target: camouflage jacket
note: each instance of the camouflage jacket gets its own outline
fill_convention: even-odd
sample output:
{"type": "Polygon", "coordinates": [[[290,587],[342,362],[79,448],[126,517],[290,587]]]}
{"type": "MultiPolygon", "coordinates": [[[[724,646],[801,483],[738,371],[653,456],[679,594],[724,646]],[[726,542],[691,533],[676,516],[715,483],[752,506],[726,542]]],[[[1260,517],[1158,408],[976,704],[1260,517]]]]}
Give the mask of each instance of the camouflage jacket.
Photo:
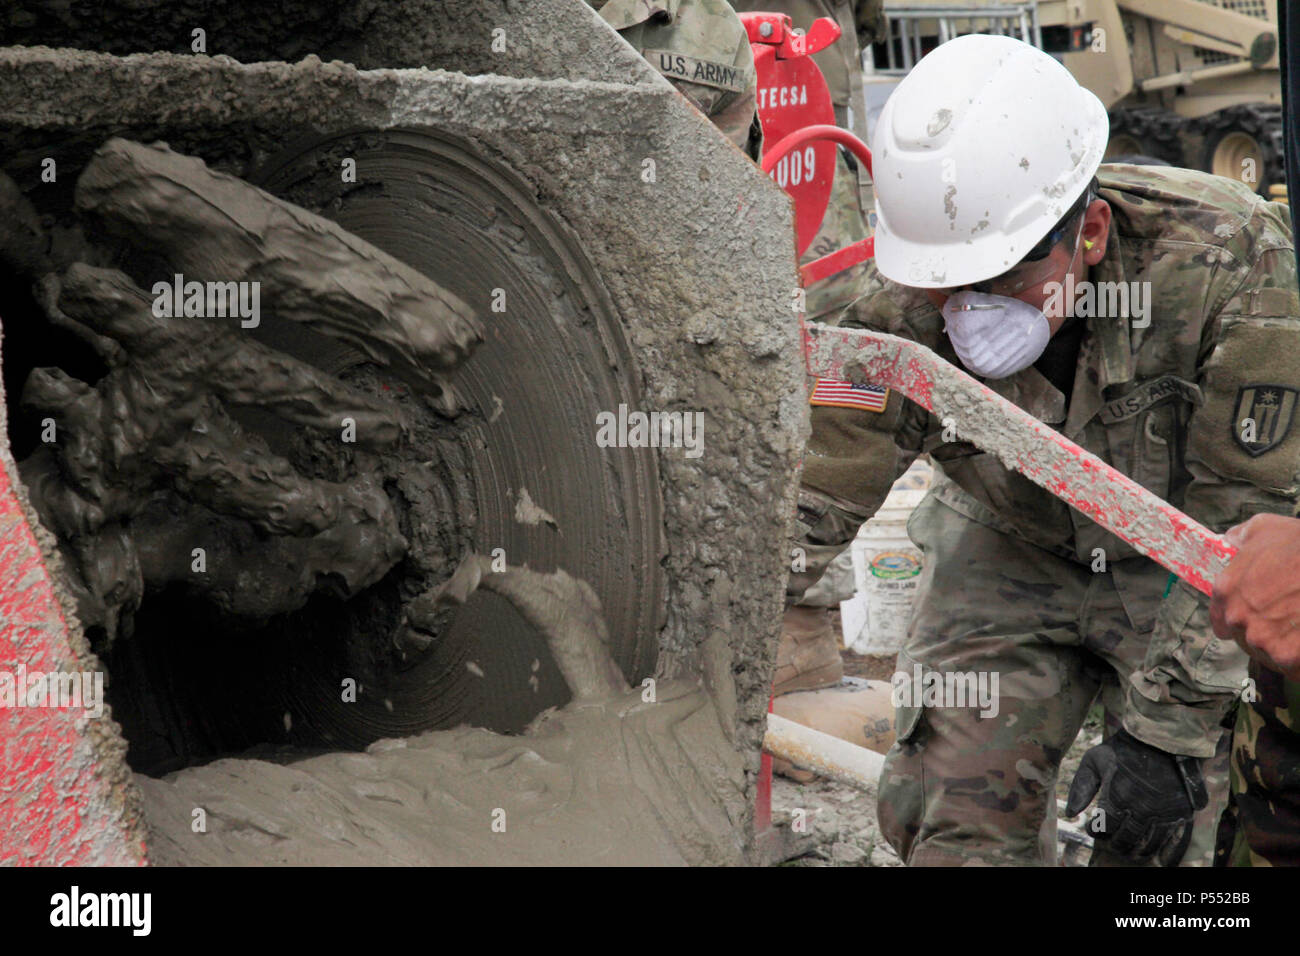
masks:
{"type": "MultiPolygon", "coordinates": [[[[1097,175],[1113,216],[1105,258],[1087,276],[1097,291],[1083,334],[1069,401],[1034,367],[986,384],[1207,526],[1220,532],[1258,512],[1294,513],[1300,493],[1300,429],[1293,424],[1300,387],[1300,305],[1290,222],[1285,207],[1266,202],[1235,181],[1179,168],[1103,165],[1097,175]],[[1123,308],[1120,288],[1145,295],[1144,307],[1123,308]]],[[[1153,628],[1146,665],[1129,679],[1126,727],[1140,739],[1169,751],[1209,757],[1213,749],[1211,730],[1224,718],[1245,678],[1245,659],[1235,645],[1215,639],[1208,624],[1208,600],[1180,580],[1160,593],[1158,567],[1089,519],[961,438],[959,415],[948,424],[892,392],[883,413],[816,407],[803,485],[833,502],[823,524],[838,514],[869,515],[878,507],[895,477],[923,450],[937,465],[934,494],[961,514],[1086,565],[1103,555],[1137,631],[1153,628]]],[[[886,281],[873,271],[864,295],[854,303],[842,324],[875,328],[920,342],[960,367],[938,313],[922,292],[886,281]]]]}
{"type": "Polygon", "coordinates": [[[760,154],[761,134],[756,113],[756,76],[752,53],[742,23],[724,0],[589,0],[601,17],[724,133],[730,140],[756,160],[760,154]]]}

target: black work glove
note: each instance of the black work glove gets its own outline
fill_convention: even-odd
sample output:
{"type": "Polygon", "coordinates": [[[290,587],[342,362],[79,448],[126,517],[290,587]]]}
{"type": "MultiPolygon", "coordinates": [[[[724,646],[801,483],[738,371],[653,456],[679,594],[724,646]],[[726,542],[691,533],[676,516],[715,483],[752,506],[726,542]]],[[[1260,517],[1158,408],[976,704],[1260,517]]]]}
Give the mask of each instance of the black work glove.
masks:
{"type": "Polygon", "coordinates": [[[1065,814],[1072,817],[1084,810],[1098,794],[1098,814],[1087,827],[1099,846],[1140,866],[1155,860],[1162,866],[1175,866],[1185,853],[1191,839],[1193,815],[1208,804],[1208,794],[1197,758],[1170,754],[1141,742],[1122,729],[1111,738],[1087,751],[1070,786],[1065,814]]]}

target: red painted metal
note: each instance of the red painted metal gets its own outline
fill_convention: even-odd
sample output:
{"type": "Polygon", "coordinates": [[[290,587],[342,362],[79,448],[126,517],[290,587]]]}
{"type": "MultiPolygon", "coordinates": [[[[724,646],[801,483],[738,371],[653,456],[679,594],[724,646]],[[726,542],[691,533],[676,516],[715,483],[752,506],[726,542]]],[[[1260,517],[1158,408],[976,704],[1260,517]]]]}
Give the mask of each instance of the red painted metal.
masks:
{"type": "Polygon", "coordinates": [[[778,13],[748,12],[739,14],[751,45],[759,44],[777,47],[778,56],[787,59],[813,55],[828,47],[838,40],[842,32],[838,25],[833,19],[825,17],[816,19],[805,35],[794,31],[792,19],[787,15],[778,13]]]}
{"type": "Polygon", "coordinates": [[[835,122],[834,108],[828,86],[810,54],[820,51],[841,36],[839,26],[825,17],[815,22],[808,35],[794,34],[789,16],[774,14],[743,14],[757,70],[758,111],[766,146],[763,168],[795,201],[797,255],[801,256],[816,236],[829,202],[836,162],[835,146],[828,140],[806,141],[799,150],[790,145],[776,155],[773,148],[787,142],[793,132],[809,127],[821,127],[835,122]]]}
{"type": "MultiPolygon", "coordinates": [[[[765,153],[763,160],[763,169],[768,172],[789,152],[810,142],[830,141],[844,145],[864,163],[869,175],[873,172],[870,149],[852,133],[834,125],[824,124],[805,127],[792,133],[765,153]]],[[[801,280],[805,287],[853,266],[874,256],[874,237],[869,237],[820,258],[801,268],[801,280]]]]}
{"type": "Polygon", "coordinates": [[[811,141],[830,141],[844,145],[866,164],[868,174],[872,175],[872,158],[869,148],[855,135],[849,131],[831,124],[823,124],[803,127],[792,133],[769,150],[765,150],[762,165],[765,172],[769,172],[779,159],[792,149],[811,141]]]}
{"type": "MultiPolygon", "coordinates": [[[[764,750],[761,755],[760,774],[757,783],[754,822],[755,833],[760,835],[771,828],[771,801],[773,770],[773,760],[771,755],[764,750]]],[[[770,695],[768,712],[772,714],[774,707],[774,698],[770,695]]]]}
{"type": "MultiPolygon", "coordinates": [[[[115,775],[105,773],[90,734],[90,721],[111,718],[88,716],[85,708],[49,707],[45,689],[34,697],[26,693],[37,677],[80,671],[79,660],[69,641],[66,624],[38,545],[15,490],[8,451],[0,447],[0,670],[4,673],[5,689],[0,704],[0,865],[137,865],[145,862],[145,846],[124,820],[124,796],[109,783],[115,775]]],[[[2,391],[0,391],[0,445],[6,442],[2,391]]]]}
{"type": "Polygon", "coordinates": [[[804,323],[804,343],[809,375],[886,386],[903,394],[940,417],[951,416],[960,438],[998,456],[1001,461],[1058,497],[1207,595],[1212,593],[1213,580],[1237,551],[1225,540],[1067,438],[918,343],[882,333],[804,323]]]}
{"type": "Polygon", "coordinates": [[[802,285],[806,288],[814,283],[846,269],[858,263],[874,257],[874,237],[869,237],[844,247],[801,267],[800,273],[802,285]]]}
{"type": "Polygon", "coordinates": [[[825,17],[815,20],[806,34],[798,34],[788,30],[778,54],[786,58],[792,58],[813,55],[828,47],[838,40],[842,34],[841,28],[834,20],[825,17]]]}

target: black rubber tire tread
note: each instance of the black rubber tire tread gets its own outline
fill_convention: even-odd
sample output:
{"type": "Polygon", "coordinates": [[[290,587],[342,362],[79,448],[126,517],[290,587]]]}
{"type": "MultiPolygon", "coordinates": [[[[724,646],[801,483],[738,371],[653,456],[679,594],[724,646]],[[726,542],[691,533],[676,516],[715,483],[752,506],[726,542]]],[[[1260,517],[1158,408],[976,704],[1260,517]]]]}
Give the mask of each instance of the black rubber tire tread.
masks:
{"type": "Polygon", "coordinates": [[[1239,131],[1249,134],[1260,143],[1264,151],[1264,161],[1256,191],[1267,197],[1270,184],[1285,183],[1283,114],[1281,105],[1262,103],[1251,103],[1226,108],[1201,118],[1195,122],[1203,134],[1203,146],[1198,167],[1209,172],[1214,149],[1225,135],[1239,131]]]}
{"type": "MultiPolygon", "coordinates": [[[[1139,145],[1139,153],[1144,156],[1165,161],[1171,165],[1180,166],[1185,165],[1181,135],[1186,124],[1185,119],[1170,111],[1159,107],[1131,107],[1114,110],[1110,115],[1110,133],[1112,140],[1122,134],[1133,137],[1139,145]]],[[[1117,162],[1119,157],[1107,157],[1107,162],[1117,162]]]]}

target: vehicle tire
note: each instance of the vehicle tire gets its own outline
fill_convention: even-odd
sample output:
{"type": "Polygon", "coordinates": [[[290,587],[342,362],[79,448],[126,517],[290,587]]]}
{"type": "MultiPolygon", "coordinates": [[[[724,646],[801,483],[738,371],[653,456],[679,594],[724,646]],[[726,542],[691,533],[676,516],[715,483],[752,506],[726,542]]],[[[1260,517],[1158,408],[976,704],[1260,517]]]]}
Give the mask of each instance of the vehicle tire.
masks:
{"type": "Polygon", "coordinates": [[[1263,195],[1268,195],[1269,187],[1275,183],[1285,183],[1282,114],[1281,106],[1258,103],[1229,107],[1202,118],[1197,122],[1205,134],[1200,169],[1241,181],[1263,195]]]}

